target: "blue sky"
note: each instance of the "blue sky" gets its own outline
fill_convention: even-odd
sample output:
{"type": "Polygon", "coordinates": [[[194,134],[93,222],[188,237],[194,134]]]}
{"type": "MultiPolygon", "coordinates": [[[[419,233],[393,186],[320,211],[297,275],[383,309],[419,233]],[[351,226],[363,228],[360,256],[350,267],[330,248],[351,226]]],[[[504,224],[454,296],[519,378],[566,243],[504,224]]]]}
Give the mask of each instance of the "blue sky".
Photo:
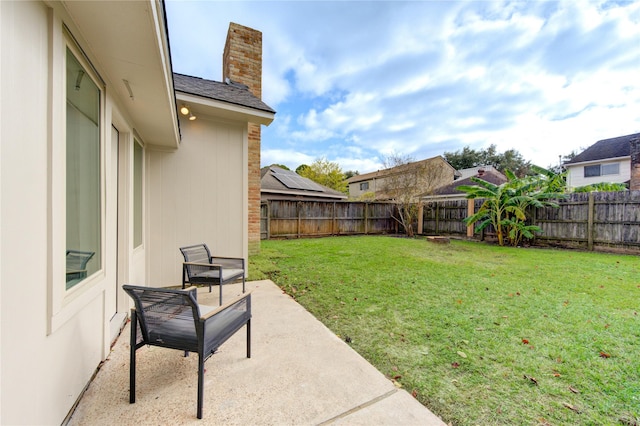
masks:
{"type": "Polygon", "coordinates": [[[515,148],[525,159],[544,167],[558,163],[558,156],[583,149],[601,139],[640,132],[640,2],[616,1],[377,1],[166,1],[174,72],[222,81],[222,54],[229,22],[235,22],[263,32],[263,100],[278,112],[273,123],[262,130],[262,165],[281,163],[293,169],[322,157],[339,164],[344,171],[355,170],[364,173],[382,168],[385,159],[393,153],[419,160],[468,147],[478,150],[495,143],[499,152],[515,148]]]}

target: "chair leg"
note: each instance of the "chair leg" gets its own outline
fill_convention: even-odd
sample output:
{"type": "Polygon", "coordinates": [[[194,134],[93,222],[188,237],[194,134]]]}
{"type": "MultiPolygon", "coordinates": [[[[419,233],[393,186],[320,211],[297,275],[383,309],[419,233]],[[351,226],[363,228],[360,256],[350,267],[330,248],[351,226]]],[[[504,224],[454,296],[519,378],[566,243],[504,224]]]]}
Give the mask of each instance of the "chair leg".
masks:
{"type": "Polygon", "coordinates": [[[219,304],[221,307],[222,303],[222,290],[223,284],[222,280],[220,280],[219,285],[219,304]]]}
{"type": "Polygon", "coordinates": [[[245,287],[245,277],[244,273],[242,279],[242,283],[243,293],[245,293],[246,292],[245,287]]]}
{"type": "Polygon", "coordinates": [[[247,358],[251,358],[251,321],[250,318],[247,322],[246,326],[247,328],[247,358]]]}
{"type": "Polygon", "coordinates": [[[135,310],[132,310],[130,326],[131,327],[130,338],[130,398],[130,403],[135,403],[136,360],[137,331],[137,315],[135,310]]]}
{"type": "Polygon", "coordinates": [[[201,354],[199,354],[198,377],[198,390],[197,413],[197,418],[202,420],[203,414],[203,404],[204,382],[204,356],[201,354]]]}

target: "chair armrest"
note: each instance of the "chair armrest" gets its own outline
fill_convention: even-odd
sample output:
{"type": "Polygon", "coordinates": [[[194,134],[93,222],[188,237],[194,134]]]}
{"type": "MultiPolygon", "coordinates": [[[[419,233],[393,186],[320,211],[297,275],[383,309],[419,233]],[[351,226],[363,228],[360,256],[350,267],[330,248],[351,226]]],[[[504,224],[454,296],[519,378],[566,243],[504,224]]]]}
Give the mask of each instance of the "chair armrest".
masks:
{"type": "Polygon", "coordinates": [[[252,290],[245,293],[218,307],[208,312],[200,317],[200,321],[205,321],[215,315],[227,309],[241,300],[250,296],[252,292],[252,290]]]}
{"type": "Polygon", "coordinates": [[[183,262],[183,267],[186,266],[191,266],[210,267],[219,268],[222,266],[218,264],[206,263],[187,262],[183,262]]]}

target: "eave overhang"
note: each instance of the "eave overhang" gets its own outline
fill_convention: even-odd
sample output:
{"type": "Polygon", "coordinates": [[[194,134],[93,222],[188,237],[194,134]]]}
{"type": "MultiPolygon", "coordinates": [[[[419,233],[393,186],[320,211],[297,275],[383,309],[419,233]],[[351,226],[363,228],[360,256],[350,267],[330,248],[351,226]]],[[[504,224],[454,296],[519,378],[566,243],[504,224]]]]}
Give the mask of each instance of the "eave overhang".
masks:
{"type": "Polygon", "coordinates": [[[187,103],[196,116],[202,114],[209,116],[236,121],[250,122],[267,126],[272,123],[275,117],[275,113],[210,98],[195,95],[179,91],[176,91],[176,97],[179,103],[187,103]]]}
{"type": "Polygon", "coordinates": [[[179,144],[179,133],[169,44],[163,2],[153,0],[115,2],[107,1],[67,1],[50,3],[55,9],[61,3],[67,15],[65,21],[92,63],[106,83],[109,95],[117,99],[118,105],[131,120],[135,131],[145,144],[167,149],[177,149],[179,144]]]}

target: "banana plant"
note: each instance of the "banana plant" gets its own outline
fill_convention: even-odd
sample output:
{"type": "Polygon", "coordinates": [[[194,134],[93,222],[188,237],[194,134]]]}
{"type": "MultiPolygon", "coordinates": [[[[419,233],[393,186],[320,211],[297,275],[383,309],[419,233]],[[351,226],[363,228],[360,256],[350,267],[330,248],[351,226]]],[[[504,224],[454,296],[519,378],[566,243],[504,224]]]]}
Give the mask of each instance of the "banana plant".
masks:
{"type": "Polygon", "coordinates": [[[511,171],[505,170],[508,181],[500,185],[496,185],[476,177],[471,178],[478,185],[462,185],[457,188],[467,193],[467,199],[485,199],[478,211],[463,220],[467,224],[478,223],[475,229],[478,232],[491,225],[495,228],[499,245],[504,245],[506,238],[512,246],[519,245],[524,238],[533,238],[536,232],[542,231],[538,226],[527,223],[527,212],[530,207],[559,206],[552,199],[562,197],[561,193],[545,191],[549,187],[541,184],[539,177],[533,177],[517,178],[511,171]]]}

